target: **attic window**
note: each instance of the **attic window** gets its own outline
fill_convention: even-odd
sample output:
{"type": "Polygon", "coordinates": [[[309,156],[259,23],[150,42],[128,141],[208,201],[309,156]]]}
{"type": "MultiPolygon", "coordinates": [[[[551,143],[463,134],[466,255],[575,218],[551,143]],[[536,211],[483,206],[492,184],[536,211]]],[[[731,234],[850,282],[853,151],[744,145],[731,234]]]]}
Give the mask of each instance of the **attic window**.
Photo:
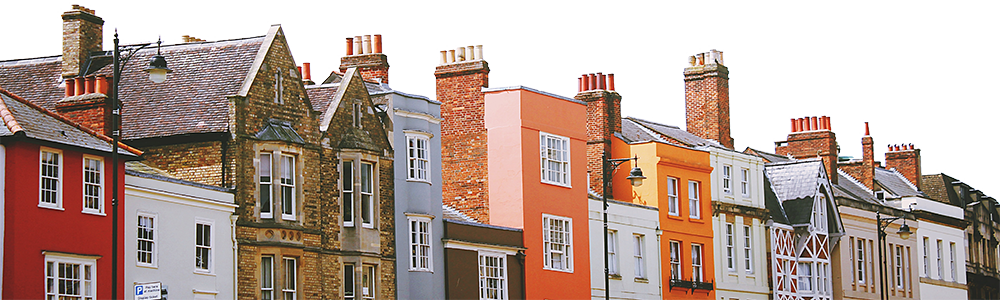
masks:
{"type": "Polygon", "coordinates": [[[282,77],[280,68],[278,68],[278,69],[275,73],[275,82],[274,87],[275,95],[274,102],[278,104],[283,104],[283,90],[282,77]]]}
{"type": "Polygon", "coordinates": [[[885,192],[883,191],[876,191],[875,190],[874,195],[878,200],[885,200],[885,192]]]}
{"type": "Polygon", "coordinates": [[[352,114],[353,123],[354,127],[359,128],[361,128],[361,116],[362,112],[360,103],[355,102],[352,106],[353,107],[352,114]]]}

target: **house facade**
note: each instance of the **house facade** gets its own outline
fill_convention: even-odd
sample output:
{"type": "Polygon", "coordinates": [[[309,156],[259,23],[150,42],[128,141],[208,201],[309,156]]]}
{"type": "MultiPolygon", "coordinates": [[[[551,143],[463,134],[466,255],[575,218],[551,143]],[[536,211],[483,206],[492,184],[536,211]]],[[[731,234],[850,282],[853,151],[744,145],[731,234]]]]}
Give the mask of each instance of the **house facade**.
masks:
{"type": "MultiPolygon", "coordinates": [[[[466,216],[455,218],[446,214],[443,222],[445,230],[442,242],[447,253],[444,274],[447,282],[444,299],[526,299],[525,259],[523,241],[523,230],[479,223],[466,216]]],[[[461,215],[456,210],[453,215],[461,215]]]]}
{"type": "MultiPolygon", "coordinates": [[[[2,190],[2,249],[1,255],[3,280],[0,284],[0,296],[9,299],[75,298],[80,299],[110,298],[114,292],[112,288],[112,197],[111,172],[118,172],[122,179],[125,161],[137,159],[142,152],[121,143],[119,166],[112,165],[111,138],[36,105],[0,87],[0,116],[5,122],[0,128],[0,165],[3,169],[1,180],[2,190]]],[[[122,256],[118,256],[117,273],[119,280],[125,276],[122,256]]],[[[117,297],[122,298],[126,289],[117,290],[117,297]]],[[[118,237],[123,236],[124,227],[119,227],[118,237]]],[[[119,200],[124,194],[124,189],[119,189],[119,200]]],[[[125,206],[121,205],[117,208],[122,212],[125,206]]]]}
{"type": "MultiPolygon", "coordinates": [[[[660,285],[662,273],[660,251],[660,240],[662,231],[658,226],[659,211],[654,207],[613,200],[608,200],[608,244],[609,282],[610,296],[616,299],[661,299],[660,285]]],[[[590,249],[603,249],[603,236],[598,236],[603,230],[603,199],[592,194],[588,201],[589,211],[589,230],[592,234],[590,241],[590,249]]],[[[604,259],[601,255],[601,251],[592,251],[590,265],[591,299],[604,299],[604,259]]]]}
{"type": "MultiPolygon", "coordinates": [[[[1000,288],[996,287],[1000,279],[997,270],[997,244],[999,228],[996,218],[998,214],[998,205],[995,199],[954,177],[942,173],[921,176],[920,186],[930,199],[942,203],[962,208],[964,220],[968,225],[964,230],[964,245],[961,250],[956,251],[956,265],[961,261],[957,258],[964,254],[965,258],[965,278],[969,299],[990,299],[1000,297],[1000,288]]],[[[952,274],[959,282],[963,275],[957,274],[962,268],[957,266],[951,271],[950,247],[951,243],[949,235],[942,235],[938,238],[934,238],[935,232],[926,234],[930,255],[930,272],[923,281],[937,286],[931,290],[939,290],[943,287],[959,288],[948,284],[948,279],[952,274]],[[940,267],[937,261],[939,248],[942,256],[940,267]],[[941,247],[937,247],[937,240],[941,240],[941,247]]]]}
{"type": "Polygon", "coordinates": [[[235,205],[233,195],[228,189],[185,181],[170,177],[164,172],[144,165],[138,162],[128,162],[125,179],[125,210],[126,230],[124,235],[125,259],[125,281],[129,290],[135,285],[146,283],[160,283],[171,297],[189,299],[235,299],[237,273],[235,232],[236,226],[235,205]],[[193,258],[207,260],[217,276],[200,276],[194,267],[188,264],[193,258]]]}

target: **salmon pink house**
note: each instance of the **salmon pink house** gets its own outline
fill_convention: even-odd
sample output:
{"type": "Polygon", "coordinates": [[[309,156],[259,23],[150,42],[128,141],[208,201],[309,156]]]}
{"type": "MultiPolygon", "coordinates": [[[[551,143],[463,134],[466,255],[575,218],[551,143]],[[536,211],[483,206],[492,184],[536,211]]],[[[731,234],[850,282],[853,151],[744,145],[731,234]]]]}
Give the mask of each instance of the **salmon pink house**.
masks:
{"type": "MultiPolygon", "coordinates": [[[[0,227],[2,267],[2,299],[103,299],[111,297],[111,191],[109,170],[116,170],[123,179],[124,161],[137,158],[142,152],[123,145],[119,152],[124,159],[119,166],[112,166],[110,138],[37,106],[5,90],[0,89],[0,117],[3,121],[0,132],[0,187],[4,191],[0,196],[0,227]]],[[[118,264],[118,273],[123,274],[123,264],[118,264]]]]}

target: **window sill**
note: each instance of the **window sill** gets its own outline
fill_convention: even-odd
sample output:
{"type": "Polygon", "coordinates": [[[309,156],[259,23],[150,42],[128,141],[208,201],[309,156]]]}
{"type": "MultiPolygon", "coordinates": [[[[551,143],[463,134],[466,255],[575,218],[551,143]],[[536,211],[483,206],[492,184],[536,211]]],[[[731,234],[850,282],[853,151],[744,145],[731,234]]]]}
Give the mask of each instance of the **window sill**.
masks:
{"type": "Polygon", "coordinates": [[[679,216],[680,215],[672,215],[668,213],[667,218],[670,219],[679,221],[683,221],[685,220],[684,218],[679,216]]]}
{"type": "Polygon", "coordinates": [[[374,229],[374,225],[372,224],[365,224],[363,223],[361,227],[363,228],[374,229]]]}
{"type": "Polygon", "coordinates": [[[405,181],[409,182],[420,183],[424,183],[429,185],[433,185],[431,181],[427,180],[417,179],[409,178],[405,181]]]}
{"type": "Polygon", "coordinates": [[[417,272],[430,273],[434,273],[433,270],[429,269],[410,269],[407,271],[412,272],[417,272]]]}
{"type": "Polygon", "coordinates": [[[705,223],[705,220],[703,219],[694,219],[688,218],[688,221],[695,223],[705,223]]]}
{"type": "Polygon", "coordinates": [[[98,216],[106,216],[106,214],[102,212],[98,211],[94,211],[84,210],[81,212],[84,214],[88,214],[98,216]]]}
{"type": "Polygon", "coordinates": [[[614,280],[620,280],[623,278],[619,275],[621,274],[609,274],[608,277],[609,279],[614,280]]]}
{"type": "Polygon", "coordinates": [[[137,263],[136,266],[138,267],[152,269],[158,269],[158,266],[156,265],[151,265],[141,264],[137,263]]]}
{"type": "Polygon", "coordinates": [[[296,216],[282,215],[281,219],[287,221],[299,221],[294,217],[296,216]]]}
{"type": "Polygon", "coordinates": [[[646,278],[634,278],[634,282],[641,283],[649,283],[648,279],[646,278]]]}
{"type": "Polygon", "coordinates": [[[213,277],[217,275],[213,272],[198,270],[194,270],[193,273],[197,275],[213,276],[213,277]]]}
{"type": "Polygon", "coordinates": [[[565,184],[556,182],[542,180],[541,183],[555,186],[560,187],[568,188],[572,188],[573,187],[569,184],[565,184]]]}
{"type": "Polygon", "coordinates": [[[557,272],[570,273],[574,273],[573,270],[560,269],[556,269],[548,267],[543,267],[543,270],[555,271],[557,272]]]}
{"type": "Polygon", "coordinates": [[[65,209],[61,207],[55,205],[45,204],[39,204],[38,207],[41,208],[56,210],[60,211],[64,211],[65,209]]]}

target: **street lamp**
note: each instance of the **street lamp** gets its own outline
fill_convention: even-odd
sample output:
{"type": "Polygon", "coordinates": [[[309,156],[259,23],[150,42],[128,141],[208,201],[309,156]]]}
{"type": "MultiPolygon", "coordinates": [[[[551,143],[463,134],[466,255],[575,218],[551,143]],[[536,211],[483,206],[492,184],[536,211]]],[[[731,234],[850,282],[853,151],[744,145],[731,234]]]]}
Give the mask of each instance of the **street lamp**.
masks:
{"type": "Polygon", "coordinates": [[[632,159],[634,166],[626,179],[630,180],[632,186],[637,187],[641,186],[645,177],[642,173],[641,169],[637,166],[637,156],[631,158],[607,159],[607,154],[602,154],[603,168],[603,189],[602,193],[603,203],[603,217],[604,239],[604,263],[605,299],[610,299],[609,278],[608,240],[608,209],[609,179],[621,164],[632,159]]]}
{"type": "MultiPolygon", "coordinates": [[[[116,29],[114,39],[112,96],[108,98],[112,100],[112,124],[111,128],[112,144],[112,164],[113,168],[112,197],[113,222],[112,235],[112,294],[111,299],[117,299],[118,281],[117,257],[118,253],[118,225],[119,221],[118,210],[119,179],[118,166],[118,147],[121,137],[121,120],[120,116],[121,104],[119,97],[119,85],[122,71],[132,57],[140,50],[152,44],[150,43],[120,46],[118,34],[116,29]],[[122,58],[122,51],[126,52],[122,58]]],[[[163,40],[157,40],[157,53],[150,62],[149,66],[145,69],[154,83],[160,83],[166,80],[166,74],[172,72],[167,66],[166,60],[160,53],[160,46],[163,40]]]]}
{"type": "MultiPolygon", "coordinates": [[[[876,209],[877,216],[878,236],[878,252],[880,264],[879,266],[880,274],[880,299],[888,300],[888,296],[884,292],[887,287],[887,277],[885,269],[886,264],[883,251],[887,233],[885,231],[890,224],[896,220],[904,218],[902,217],[881,218],[880,209],[876,209]]],[[[906,220],[903,219],[903,223],[900,228],[896,233],[904,240],[908,239],[912,233],[909,226],[906,224],[906,220]]]]}

